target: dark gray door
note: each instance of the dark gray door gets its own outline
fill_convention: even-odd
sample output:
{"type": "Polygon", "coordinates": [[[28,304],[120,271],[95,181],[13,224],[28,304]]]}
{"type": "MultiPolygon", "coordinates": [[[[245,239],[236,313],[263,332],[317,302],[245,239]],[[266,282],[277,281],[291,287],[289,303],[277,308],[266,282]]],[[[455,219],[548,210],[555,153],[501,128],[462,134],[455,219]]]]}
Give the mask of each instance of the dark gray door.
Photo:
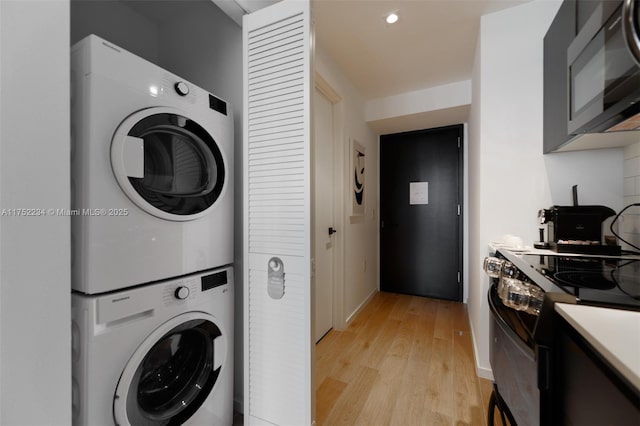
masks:
{"type": "Polygon", "coordinates": [[[462,147],[463,125],[381,136],[380,146],[380,169],[381,248],[380,258],[381,290],[459,301],[462,299],[462,214],[462,147]]]}

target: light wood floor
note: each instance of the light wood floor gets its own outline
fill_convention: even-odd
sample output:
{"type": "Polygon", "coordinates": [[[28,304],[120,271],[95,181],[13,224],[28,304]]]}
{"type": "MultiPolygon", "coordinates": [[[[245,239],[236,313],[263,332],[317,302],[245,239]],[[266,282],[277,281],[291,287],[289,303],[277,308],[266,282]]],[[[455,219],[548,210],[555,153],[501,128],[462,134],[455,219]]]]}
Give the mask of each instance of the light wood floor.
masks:
{"type": "Polygon", "coordinates": [[[319,425],[486,425],[486,409],[491,390],[491,382],[476,376],[474,357],[466,308],[463,304],[413,296],[378,292],[345,331],[330,331],[316,346],[316,417],[319,425]]]}

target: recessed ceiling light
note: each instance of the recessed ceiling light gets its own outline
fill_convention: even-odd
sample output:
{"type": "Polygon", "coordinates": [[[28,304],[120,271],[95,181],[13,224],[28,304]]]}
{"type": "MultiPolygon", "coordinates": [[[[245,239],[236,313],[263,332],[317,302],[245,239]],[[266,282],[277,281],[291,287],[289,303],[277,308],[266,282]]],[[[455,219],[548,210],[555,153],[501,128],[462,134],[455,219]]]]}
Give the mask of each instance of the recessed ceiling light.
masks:
{"type": "Polygon", "coordinates": [[[386,18],[386,22],[389,24],[393,24],[397,22],[399,18],[398,16],[395,12],[391,12],[386,18]]]}

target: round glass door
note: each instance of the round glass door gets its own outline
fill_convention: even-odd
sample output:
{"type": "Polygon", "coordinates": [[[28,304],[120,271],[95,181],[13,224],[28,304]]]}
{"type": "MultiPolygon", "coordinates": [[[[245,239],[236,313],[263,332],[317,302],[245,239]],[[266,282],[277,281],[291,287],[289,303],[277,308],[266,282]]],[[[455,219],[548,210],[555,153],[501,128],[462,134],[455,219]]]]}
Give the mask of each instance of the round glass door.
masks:
{"type": "Polygon", "coordinates": [[[624,30],[624,35],[630,51],[636,63],[640,66],[640,0],[623,0],[623,11],[622,18],[624,30]]]}
{"type": "Polygon", "coordinates": [[[225,180],[225,168],[223,156],[213,136],[199,124],[173,109],[167,108],[151,108],[134,114],[125,120],[115,133],[111,148],[112,167],[116,178],[121,187],[130,199],[145,211],[163,219],[176,220],[190,220],[201,216],[212,207],[223,191],[225,180]]]}
{"type": "Polygon", "coordinates": [[[145,425],[178,425],[183,423],[197,411],[212,392],[220,374],[224,360],[216,359],[216,355],[226,353],[216,345],[226,346],[225,340],[220,329],[211,320],[204,318],[183,318],[178,325],[165,327],[147,339],[130,360],[119,381],[114,400],[114,413],[118,424],[145,425]]]}

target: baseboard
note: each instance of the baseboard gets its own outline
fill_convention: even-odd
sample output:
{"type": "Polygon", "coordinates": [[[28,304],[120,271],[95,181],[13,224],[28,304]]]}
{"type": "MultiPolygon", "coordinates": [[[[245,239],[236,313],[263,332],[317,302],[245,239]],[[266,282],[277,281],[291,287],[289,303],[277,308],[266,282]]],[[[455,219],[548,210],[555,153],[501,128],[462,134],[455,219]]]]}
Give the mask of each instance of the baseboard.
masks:
{"type": "Polygon", "coordinates": [[[378,289],[374,289],[370,295],[368,295],[362,303],[347,317],[344,323],[345,330],[348,326],[362,310],[378,292],[378,289]]]}
{"type": "Polygon", "coordinates": [[[493,376],[492,370],[489,366],[489,368],[481,366],[478,363],[479,356],[477,350],[478,344],[477,346],[473,325],[470,320],[470,326],[472,342],[474,354],[476,369],[476,373],[478,377],[486,379],[493,381],[494,377],[493,376]]]}
{"type": "Polygon", "coordinates": [[[476,366],[476,369],[478,377],[493,381],[494,379],[491,369],[478,366],[476,366]]]}

